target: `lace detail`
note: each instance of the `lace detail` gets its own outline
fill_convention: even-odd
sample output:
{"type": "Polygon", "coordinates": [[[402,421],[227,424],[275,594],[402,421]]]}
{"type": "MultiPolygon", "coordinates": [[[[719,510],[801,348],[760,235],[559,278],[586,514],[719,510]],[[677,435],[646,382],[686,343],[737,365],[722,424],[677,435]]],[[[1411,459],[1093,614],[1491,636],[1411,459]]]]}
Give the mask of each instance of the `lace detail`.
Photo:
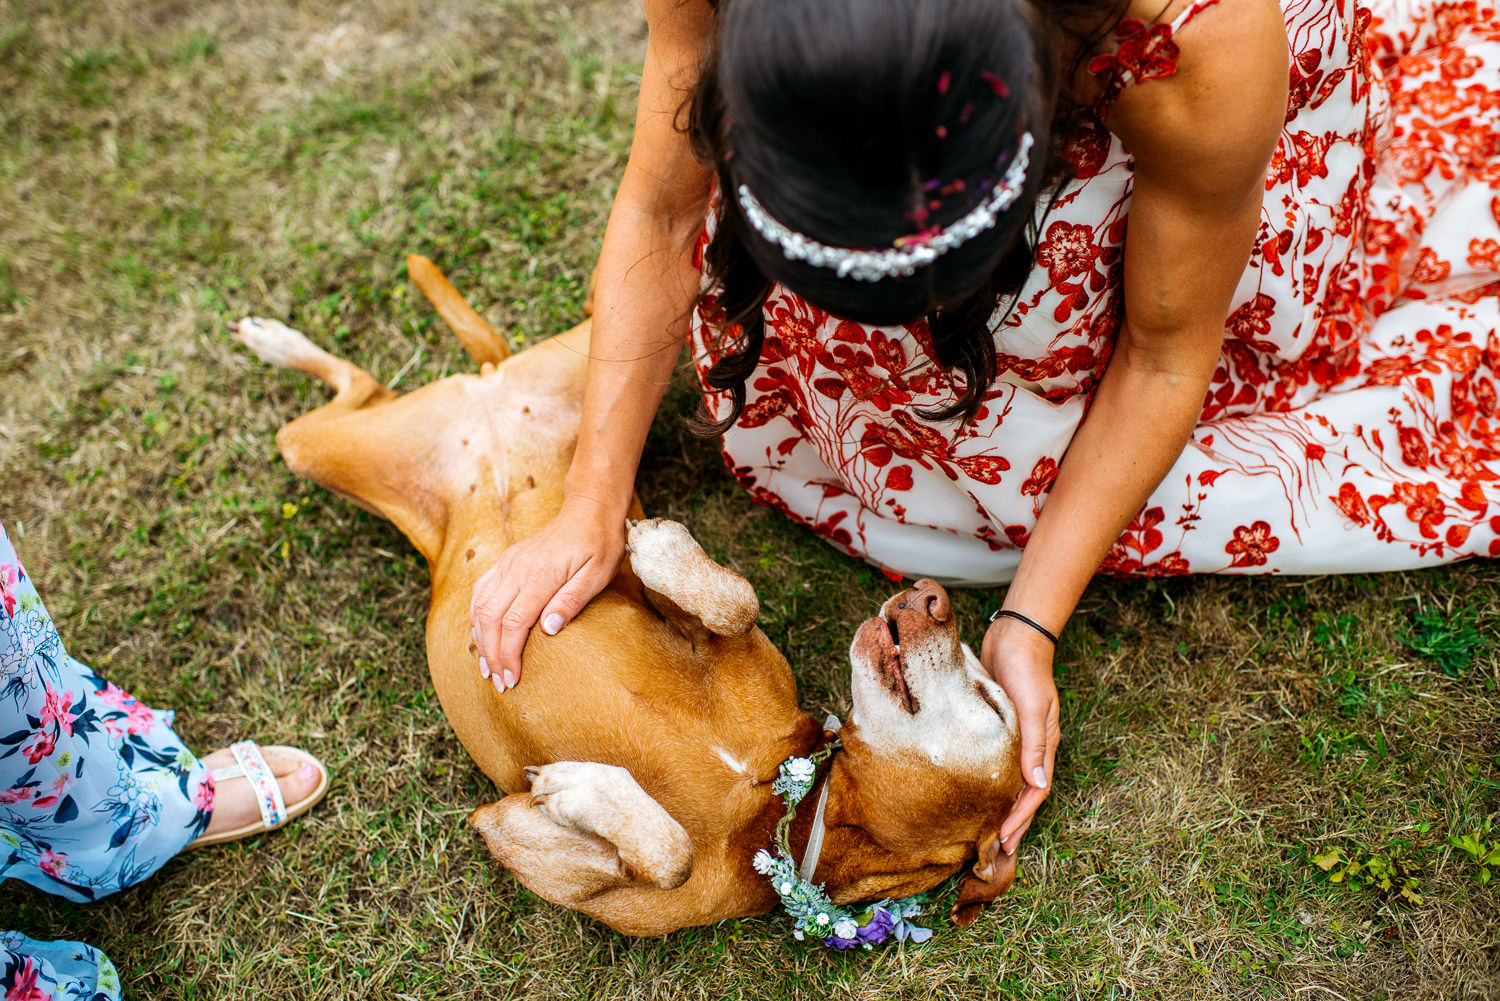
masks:
{"type": "Polygon", "coordinates": [[[1087,69],[1090,74],[1104,77],[1102,90],[1092,106],[1096,116],[1102,120],[1127,85],[1140,81],[1168,77],[1175,74],[1180,51],[1173,37],[1191,18],[1220,0],[1197,0],[1169,23],[1147,24],[1137,19],[1124,19],[1115,26],[1113,34],[1116,51],[1095,56],[1089,63],[1087,69]]]}

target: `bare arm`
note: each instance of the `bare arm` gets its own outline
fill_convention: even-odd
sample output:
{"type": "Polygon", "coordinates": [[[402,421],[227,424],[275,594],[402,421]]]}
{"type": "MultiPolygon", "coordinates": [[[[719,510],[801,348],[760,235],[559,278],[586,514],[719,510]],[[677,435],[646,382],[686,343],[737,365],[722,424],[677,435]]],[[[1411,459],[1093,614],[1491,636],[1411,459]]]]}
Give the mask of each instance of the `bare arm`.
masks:
{"type": "MultiPolygon", "coordinates": [[[[1028,543],[1004,605],[1060,632],[1103,557],[1172,466],[1192,433],[1220,353],[1223,326],[1259,224],[1265,172],[1281,128],[1287,96],[1287,50],[1281,14],[1273,0],[1225,0],[1186,25],[1178,71],[1173,77],[1129,87],[1112,110],[1109,124],[1136,156],[1124,262],[1125,319],[1087,415],[1075,433],[1028,543]]],[[[1012,851],[1048,790],[1058,737],[1056,690],[1051,678],[1052,644],[1023,623],[1001,617],[986,634],[983,657],[1016,702],[1022,721],[1022,768],[1029,785],[1002,828],[1003,844],[1012,851]]]]}
{"type": "Polygon", "coordinates": [[[565,483],[563,509],[545,529],[509,549],[476,584],[470,612],[482,670],[502,691],[520,680],[520,654],[532,626],[540,619],[548,633],[556,633],[615,576],[623,553],[625,520],[646,435],[676,363],[700,280],[691,256],[693,240],[704,220],[711,175],[694,157],[687,137],[678,128],[680,113],[711,40],[713,11],[704,0],[645,0],[650,29],[631,153],[611,211],[596,275],[595,311],[578,446],[565,483]]]}

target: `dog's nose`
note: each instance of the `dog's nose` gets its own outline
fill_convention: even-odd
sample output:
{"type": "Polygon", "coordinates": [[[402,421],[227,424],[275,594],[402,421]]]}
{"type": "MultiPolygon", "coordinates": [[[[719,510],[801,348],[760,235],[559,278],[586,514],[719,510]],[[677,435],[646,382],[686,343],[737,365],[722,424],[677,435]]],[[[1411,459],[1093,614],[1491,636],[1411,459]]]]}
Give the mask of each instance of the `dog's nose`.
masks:
{"type": "Polygon", "coordinates": [[[944,589],[934,581],[929,579],[920,579],[913,586],[910,601],[926,612],[931,619],[938,623],[945,623],[953,616],[950,600],[944,589]]]}

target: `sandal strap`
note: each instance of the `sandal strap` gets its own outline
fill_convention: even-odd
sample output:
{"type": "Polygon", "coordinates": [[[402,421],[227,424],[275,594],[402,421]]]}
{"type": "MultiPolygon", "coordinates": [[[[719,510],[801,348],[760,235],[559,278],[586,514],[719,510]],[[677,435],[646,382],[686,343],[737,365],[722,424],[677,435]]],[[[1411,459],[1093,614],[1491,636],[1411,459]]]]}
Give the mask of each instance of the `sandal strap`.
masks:
{"type": "Polygon", "coordinates": [[[228,778],[243,776],[247,778],[253,787],[261,816],[267,830],[274,829],[285,823],[287,816],[286,807],[277,781],[262,755],[258,746],[252,739],[231,744],[230,749],[239,765],[215,771],[214,776],[216,782],[220,777],[220,772],[234,773],[222,776],[228,778]]]}

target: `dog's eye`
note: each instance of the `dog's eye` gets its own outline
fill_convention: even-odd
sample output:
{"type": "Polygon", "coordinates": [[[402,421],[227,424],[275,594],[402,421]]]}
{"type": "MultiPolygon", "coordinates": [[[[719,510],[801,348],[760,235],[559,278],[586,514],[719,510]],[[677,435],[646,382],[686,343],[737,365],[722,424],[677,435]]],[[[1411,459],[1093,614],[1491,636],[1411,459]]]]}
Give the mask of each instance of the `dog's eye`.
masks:
{"type": "Polygon", "coordinates": [[[1005,715],[995,699],[982,682],[974,681],[974,687],[977,693],[994,711],[1003,721],[1005,719],[1005,715]]]}

